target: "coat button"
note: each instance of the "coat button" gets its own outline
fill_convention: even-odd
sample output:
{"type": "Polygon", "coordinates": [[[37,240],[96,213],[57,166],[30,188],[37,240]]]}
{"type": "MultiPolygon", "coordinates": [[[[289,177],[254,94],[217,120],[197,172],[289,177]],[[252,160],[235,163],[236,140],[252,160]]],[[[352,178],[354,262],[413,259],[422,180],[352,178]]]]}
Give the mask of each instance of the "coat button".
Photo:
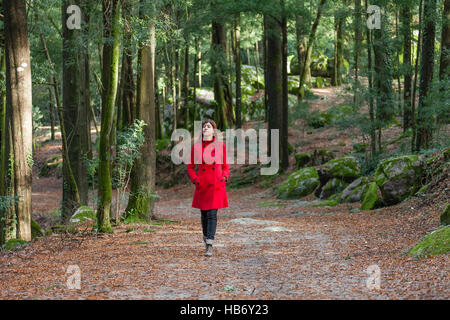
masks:
{"type": "Polygon", "coordinates": [[[202,170],[205,171],[204,167],[202,170]]]}
{"type": "Polygon", "coordinates": [[[215,168],[212,168],[212,170],[215,170],[215,168]]]}

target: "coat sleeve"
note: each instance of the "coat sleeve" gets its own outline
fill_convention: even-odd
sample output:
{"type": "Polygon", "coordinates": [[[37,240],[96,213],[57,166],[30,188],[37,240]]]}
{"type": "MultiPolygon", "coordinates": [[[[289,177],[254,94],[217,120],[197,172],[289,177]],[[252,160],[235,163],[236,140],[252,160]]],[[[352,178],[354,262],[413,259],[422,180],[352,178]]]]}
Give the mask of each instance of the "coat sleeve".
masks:
{"type": "Polygon", "coordinates": [[[194,182],[195,184],[195,179],[197,178],[197,174],[195,172],[194,152],[194,145],[192,145],[191,148],[191,157],[190,162],[187,166],[187,170],[189,177],[193,184],[194,182]]]}
{"type": "Polygon", "coordinates": [[[225,176],[227,182],[229,180],[230,168],[227,159],[227,155],[225,143],[223,143],[223,151],[222,149],[223,155],[222,172],[223,176],[225,176]]]}

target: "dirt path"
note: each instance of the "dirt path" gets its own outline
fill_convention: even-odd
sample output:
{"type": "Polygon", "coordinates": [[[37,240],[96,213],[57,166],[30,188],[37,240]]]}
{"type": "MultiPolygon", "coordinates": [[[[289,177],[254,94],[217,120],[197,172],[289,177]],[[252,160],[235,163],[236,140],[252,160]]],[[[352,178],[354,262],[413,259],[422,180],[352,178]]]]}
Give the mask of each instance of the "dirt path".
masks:
{"type": "Polygon", "coordinates": [[[157,206],[157,216],[167,220],[159,224],[120,225],[112,235],[97,236],[91,233],[81,236],[64,237],[57,235],[39,240],[22,250],[14,253],[3,253],[0,257],[0,299],[7,299],[409,299],[450,299],[449,255],[436,256],[418,261],[400,254],[415,243],[421,236],[436,228],[437,218],[434,214],[427,215],[413,211],[414,199],[396,206],[372,212],[355,212],[355,206],[343,205],[336,207],[310,208],[308,199],[277,202],[271,193],[255,187],[228,191],[230,207],[220,211],[214,256],[209,258],[203,256],[204,248],[198,211],[190,207],[193,185],[167,189],[157,206]],[[377,265],[380,271],[380,289],[369,290],[366,284],[369,275],[367,267],[377,265]],[[81,278],[81,289],[68,289],[67,281],[73,273],[68,269],[71,264],[79,267],[81,278]]]}

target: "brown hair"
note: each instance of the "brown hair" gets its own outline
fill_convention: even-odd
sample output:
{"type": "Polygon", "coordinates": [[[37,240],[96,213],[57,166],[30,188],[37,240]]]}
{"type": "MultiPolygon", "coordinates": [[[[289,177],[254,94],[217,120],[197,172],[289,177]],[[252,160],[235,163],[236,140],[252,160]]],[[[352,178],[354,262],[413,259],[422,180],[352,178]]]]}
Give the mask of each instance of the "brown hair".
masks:
{"type": "Polygon", "coordinates": [[[214,130],[214,135],[213,133],[214,137],[216,134],[217,126],[214,120],[210,119],[206,119],[202,121],[202,129],[200,137],[201,142],[203,139],[203,128],[206,123],[210,123],[214,130]]]}

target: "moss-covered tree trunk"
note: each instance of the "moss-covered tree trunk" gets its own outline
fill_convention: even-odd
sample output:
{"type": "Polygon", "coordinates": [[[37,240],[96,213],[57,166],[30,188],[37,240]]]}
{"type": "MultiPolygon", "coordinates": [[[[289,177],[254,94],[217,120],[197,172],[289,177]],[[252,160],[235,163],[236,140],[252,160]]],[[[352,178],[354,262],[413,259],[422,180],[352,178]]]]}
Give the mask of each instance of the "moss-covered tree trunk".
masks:
{"type": "Polygon", "coordinates": [[[112,228],[110,222],[112,195],[111,170],[111,134],[114,124],[114,103],[116,99],[118,82],[119,56],[120,13],[121,9],[120,0],[103,0],[104,37],[111,40],[105,43],[103,49],[103,59],[102,82],[104,90],[102,96],[102,112],[100,137],[98,179],[99,179],[99,200],[97,214],[98,232],[112,232],[112,228]]]}
{"type": "Polygon", "coordinates": [[[27,18],[25,0],[3,1],[6,54],[6,106],[7,110],[6,121],[9,140],[7,154],[12,156],[10,163],[14,174],[9,178],[14,183],[11,192],[17,199],[14,204],[15,216],[17,224],[16,238],[27,241],[31,241],[31,207],[32,165],[33,160],[32,149],[32,85],[30,59],[30,49],[27,31],[27,18]]]}
{"type": "Polygon", "coordinates": [[[338,86],[342,84],[342,74],[343,62],[344,56],[343,58],[344,36],[344,27],[346,16],[346,9],[340,9],[336,12],[335,17],[335,48],[334,53],[333,74],[331,84],[334,86],[338,86]]]}
{"type": "Polygon", "coordinates": [[[423,148],[428,148],[431,146],[434,121],[434,117],[431,103],[425,103],[431,89],[431,82],[433,78],[434,58],[435,27],[436,11],[436,0],[424,0],[424,11],[423,16],[424,20],[423,39],[421,54],[421,70],[420,75],[419,98],[417,120],[416,151],[417,151],[423,148]]]}
{"type": "MultiPolygon", "coordinates": [[[[156,154],[155,149],[155,49],[155,25],[153,20],[147,16],[144,16],[140,19],[149,20],[149,44],[139,49],[139,59],[140,71],[138,81],[137,118],[144,121],[146,125],[144,129],[145,142],[141,148],[141,153],[140,157],[136,159],[133,169],[131,181],[131,189],[128,203],[125,214],[126,219],[131,216],[138,219],[148,221],[153,218],[154,205],[155,199],[154,195],[155,189],[156,154]]],[[[150,16],[154,16],[154,12],[149,12],[150,16]]],[[[142,11],[139,16],[143,16],[142,11]]]]}
{"type": "MultiPolygon", "coordinates": [[[[307,39],[305,30],[306,26],[304,15],[305,14],[301,14],[296,17],[296,31],[297,45],[296,43],[297,51],[297,57],[299,68],[299,83],[302,76],[302,70],[304,62],[306,57],[307,39]]],[[[311,63],[307,62],[307,69],[304,76],[306,85],[311,83],[311,77],[310,64],[311,63]]],[[[301,9],[304,9],[304,5],[302,0],[301,5],[301,9]]],[[[298,98],[301,99],[300,94],[300,89],[298,92],[298,98]]]]}
{"type": "Polygon", "coordinates": [[[281,116],[280,139],[280,156],[281,170],[286,171],[289,166],[288,136],[288,93],[288,83],[287,60],[288,56],[287,21],[287,14],[285,4],[285,0],[281,0],[281,6],[282,10],[281,19],[282,43],[282,103],[281,116]]]}

